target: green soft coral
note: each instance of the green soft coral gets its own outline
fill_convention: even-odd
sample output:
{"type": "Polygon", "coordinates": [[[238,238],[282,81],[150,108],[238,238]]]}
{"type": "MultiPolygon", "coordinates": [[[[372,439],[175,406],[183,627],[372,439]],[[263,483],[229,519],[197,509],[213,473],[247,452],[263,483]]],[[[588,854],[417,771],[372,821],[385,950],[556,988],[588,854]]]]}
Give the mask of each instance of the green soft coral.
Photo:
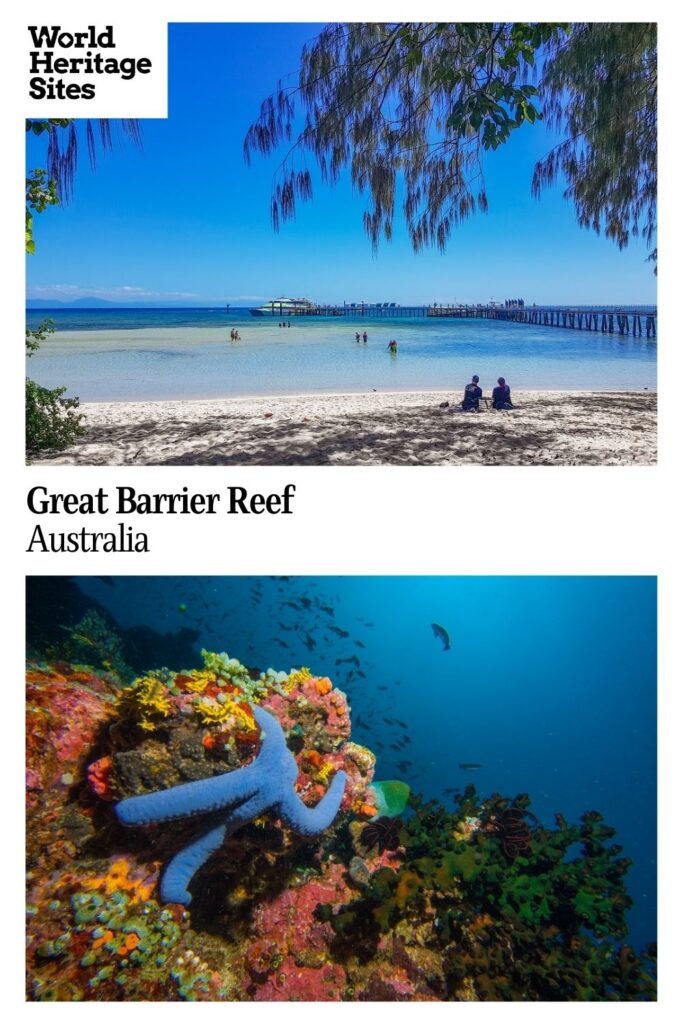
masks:
{"type": "Polygon", "coordinates": [[[357,899],[341,907],[320,906],[319,917],[329,923],[354,956],[361,934],[365,951],[381,948],[382,935],[409,934],[424,926],[425,915],[434,923],[427,945],[444,953],[448,985],[456,989],[469,978],[479,999],[565,1000],[648,999],[655,998],[654,948],[638,956],[628,947],[614,943],[626,935],[625,912],[631,904],[623,882],[630,863],[617,844],[609,844],[615,833],[596,812],[587,812],[579,825],[570,825],[558,814],[555,828],[542,827],[531,811],[525,794],[510,800],[497,795],[482,801],[472,786],[457,796],[453,813],[436,802],[410,797],[411,815],[402,823],[399,862],[393,867],[376,870],[357,899]],[[499,824],[509,808],[515,808],[515,821],[523,818],[531,837],[524,856],[509,856],[499,824]],[[580,855],[570,860],[567,854],[580,843],[580,855]]]}

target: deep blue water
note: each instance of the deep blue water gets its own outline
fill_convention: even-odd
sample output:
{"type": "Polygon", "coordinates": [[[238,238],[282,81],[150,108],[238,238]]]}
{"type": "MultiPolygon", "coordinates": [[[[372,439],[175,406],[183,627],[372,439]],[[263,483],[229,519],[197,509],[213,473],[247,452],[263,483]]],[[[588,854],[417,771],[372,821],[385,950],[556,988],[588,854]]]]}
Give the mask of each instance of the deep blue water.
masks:
{"type": "Polygon", "coordinates": [[[306,664],[315,674],[327,675],[350,697],[354,740],[370,747],[378,756],[376,779],[401,778],[426,796],[451,801],[445,790],[474,782],[481,795],[530,793],[534,813],[549,825],[559,810],[571,821],[587,810],[599,810],[618,831],[616,839],[634,863],[627,880],[635,905],[630,914],[630,940],[638,947],[656,938],[656,579],[645,577],[78,577],[79,587],[109,609],[123,627],[144,624],[166,634],[186,626],[198,630],[197,647],[226,651],[250,666],[288,670],[306,664]],[[436,621],[449,631],[453,648],[446,653],[429,626],[436,621]],[[409,743],[398,752],[390,747],[406,731],[384,719],[408,721],[409,743]],[[484,766],[474,774],[458,769],[460,762],[479,762],[484,766]],[[333,625],[350,635],[341,637],[329,628],[333,625]],[[358,657],[361,673],[348,657],[358,657]]]}
{"type": "Polygon", "coordinates": [[[591,390],[635,390],[656,388],[656,340],[486,320],[455,320],[432,318],[293,317],[290,328],[280,329],[278,317],[253,318],[246,309],[209,309],[121,309],[31,310],[27,315],[30,328],[50,317],[58,329],[28,362],[29,375],[45,387],[67,386],[67,394],[85,401],[141,401],[259,395],[460,389],[477,372],[487,392],[502,374],[514,389],[591,390]],[[398,356],[390,356],[386,347],[392,338],[398,342],[398,356]],[[356,344],[355,333],[369,332],[368,344],[356,344]],[[228,336],[232,326],[239,330],[241,341],[231,342],[228,336]]]}
{"type": "Polygon", "coordinates": [[[69,331],[114,330],[139,329],[159,327],[223,327],[228,320],[231,325],[253,321],[248,309],[235,307],[226,313],[225,306],[217,306],[213,308],[166,308],[126,307],[78,308],[71,309],[62,307],[33,309],[26,310],[27,326],[33,328],[46,319],[51,319],[58,330],[69,331]]]}

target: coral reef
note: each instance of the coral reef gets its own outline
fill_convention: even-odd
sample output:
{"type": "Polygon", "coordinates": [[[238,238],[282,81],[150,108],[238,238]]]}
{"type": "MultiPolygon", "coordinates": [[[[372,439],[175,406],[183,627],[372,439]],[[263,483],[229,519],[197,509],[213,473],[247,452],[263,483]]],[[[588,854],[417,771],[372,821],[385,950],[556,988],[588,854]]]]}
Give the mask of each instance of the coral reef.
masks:
{"type": "MultiPolygon", "coordinates": [[[[207,999],[270,998],[288,976],[292,998],[339,998],[345,978],[344,969],[308,963],[302,976],[296,950],[282,949],[279,975],[263,975],[264,993],[246,968],[245,950],[257,940],[256,910],[291,891],[316,894],[309,918],[320,899],[330,900],[331,888],[309,889],[328,869],[333,834],[319,836],[340,809],[347,816],[366,800],[375,762],[371,751],[349,741],[350,721],[345,696],[328,681],[306,671],[250,673],[233,658],[206,654],[204,669],[149,672],[122,689],[120,681],[65,665],[30,664],[28,677],[29,885],[29,997],[35,999],[207,999]],[[244,826],[202,873],[192,917],[177,904],[196,868],[171,871],[168,894],[158,888],[161,865],[184,857],[197,841],[197,823],[190,807],[173,829],[151,823],[143,830],[124,828],[119,821],[159,821],[158,800],[176,801],[178,791],[189,787],[194,802],[198,790],[229,787],[229,820],[217,825],[225,838],[244,810],[234,804],[235,788],[246,780],[258,799],[240,822],[244,826]]],[[[339,898],[351,898],[347,887],[339,898]]]]}
{"type": "Polygon", "coordinates": [[[558,816],[553,828],[535,819],[526,796],[481,798],[471,786],[456,795],[453,809],[407,794],[400,784],[373,784],[375,755],[352,740],[347,698],[328,680],[300,667],[289,672],[249,670],[229,654],[203,652],[203,668],[147,671],[125,687],[110,672],[62,663],[30,663],[27,677],[28,997],[33,1000],[277,1000],[310,1001],[645,1000],[655,998],[654,947],[639,955],[624,943],[629,899],[623,882],[630,863],[597,812],[588,812],[574,825],[558,816]]]}
{"type": "Polygon", "coordinates": [[[118,678],[123,682],[128,682],[134,677],[134,671],[125,661],[123,643],[120,636],[97,610],[90,609],[73,627],[62,627],[66,633],[65,654],[70,661],[83,661],[112,674],[112,678],[118,678]]]}
{"type": "MultiPolygon", "coordinates": [[[[111,671],[110,680],[127,683],[137,674],[143,674],[153,667],[166,664],[195,666],[199,660],[199,648],[195,645],[200,633],[195,629],[183,627],[173,632],[161,633],[144,624],[123,628],[103,605],[84,593],[76,580],[69,577],[29,576],[27,580],[26,625],[28,651],[31,657],[46,657],[53,661],[84,662],[106,675],[111,671]],[[102,634],[90,632],[88,622],[104,623],[102,634]],[[84,644],[72,639],[72,633],[80,634],[87,639],[84,644]],[[98,642],[105,642],[98,655],[98,642]],[[114,669],[109,669],[104,662],[109,662],[114,669]]],[[[100,577],[105,583],[115,587],[114,578],[100,577]]]]}
{"type": "Polygon", "coordinates": [[[213,852],[240,827],[272,808],[288,827],[305,836],[313,836],[327,829],[332,823],[340,806],[346,779],[345,771],[337,771],[316,807],[307,807],[292,789],[299,773],[296,760],[286,745],[284,734],[276,718],[256,705],[250,710],[263,733],[260,749],[255,759],[249,765],[212,778],[188,783],[150,794],[125,799],[116,806],[117,819],[127,825],[142,825],[203,814],[223,812],[220,822],[175,855],[165,872],[160,885],[160,894],[163,901],[187,905],[192,901],[187,886],[196,872],[213,852]]]}
{"type": "Polygon", "coordinates": [[[428,986],[437,998],[494,1000],[652,999],[655,992],[652,947],[639,959],[628,947],[615,944],[627,934],[624,912],[631,904],[623,883],[630,864],[618,844],[608,844],[614,834],[596,811],[583,814],[580,825],[570,826],[560,817],[554,830],[542,827],[531,813],[526,794],[510,800],[497,795],[482,801],[471,786],[456,798],[456,810],[450,813],[437,803],[411,798],[412,815],[401,824],[400,840],[403,853],[400,864],[372,872],[356,897],[346,905],[330,904],[319,908],[320,919],[333,927],[336,934],[335,954],[342,960],[362,946],[370,962],[394,964],[396,938],[401,938],[401,961],[415,978],[426,949],[438,954],[438,968],[433,971],[428,986]],[[570,855],[576,844],[581,844],[578,856],[570,855]]]}

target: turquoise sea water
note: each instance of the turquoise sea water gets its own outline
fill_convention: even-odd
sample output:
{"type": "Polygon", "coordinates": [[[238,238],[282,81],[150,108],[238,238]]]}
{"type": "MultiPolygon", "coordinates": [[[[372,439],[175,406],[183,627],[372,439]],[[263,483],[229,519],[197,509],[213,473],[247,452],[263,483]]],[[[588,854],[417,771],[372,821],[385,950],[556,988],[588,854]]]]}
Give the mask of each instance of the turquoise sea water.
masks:
{"type": "Polygon", "coordinates": [[[245,310],[116,309],[27,311],[28,326],[33,327],[49,316],[58,330],[29,362],[29,375],[46,387],[68,386],[68,393],[86,401],[160,400],[279,394],[461,389],[474,372],[479,374],[487,394],[500,374],[516,389],[583,390],[635,390],[656,388],[656,342],[569,330],[479,320],[387,319],[340,317],[291,319],[291,328],[279,328],[277,318],[254,318],[245,310]],[[355,343],[355,332],[369,331],[368,345],[355,343]],[[392,357],[386,349],[391,338],[398,342],[398,356],[392,357]],[[228,334],[233,326],[239,330],[242,340],[231,344],[228,334]]]}

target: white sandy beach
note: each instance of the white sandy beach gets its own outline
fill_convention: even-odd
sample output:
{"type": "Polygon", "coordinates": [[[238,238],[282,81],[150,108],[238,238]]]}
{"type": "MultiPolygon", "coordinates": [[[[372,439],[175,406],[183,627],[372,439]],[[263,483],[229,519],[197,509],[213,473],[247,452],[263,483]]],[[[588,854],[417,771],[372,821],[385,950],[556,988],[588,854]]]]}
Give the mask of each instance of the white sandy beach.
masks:
{"type": "Polygon", "coordinates": [[[466,413],[439,409],[439,402],[460,402],[453,392],[415,392],[293,396],[84,404],[86,435],[67,451],[31,460],[40,465],[486,465],[612,465],[653,464],[656,460],[656,392],[517,392],[513,393],[516,409],[506,412],[466,413]]]}

